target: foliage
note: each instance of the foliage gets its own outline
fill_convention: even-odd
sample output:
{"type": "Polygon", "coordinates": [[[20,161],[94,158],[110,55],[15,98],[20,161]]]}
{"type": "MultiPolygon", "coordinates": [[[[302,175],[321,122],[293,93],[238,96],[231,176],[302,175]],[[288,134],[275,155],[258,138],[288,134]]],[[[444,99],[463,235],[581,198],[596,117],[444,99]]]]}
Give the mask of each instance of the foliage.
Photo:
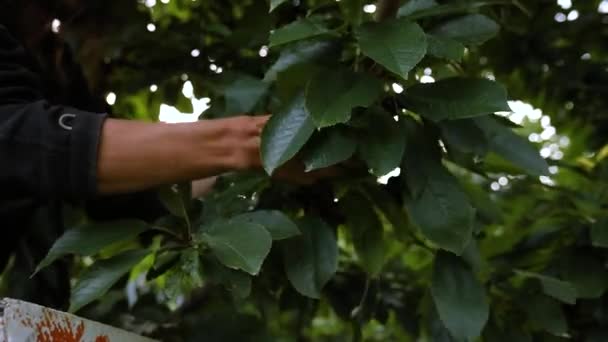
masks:
{"type": "MultiPolygon", "coordinates": [[[[597,12],[599,1],[575,2],[582,18],[557,28],[555,2],[457,1],[411,0],[403,3],[396,18],[365,14],[362,1],[213,1],[176,0],[150,8],[134,2],[100,2],[98,16],[118,14],[103,46],[111,72],[102,77],[97,64],[87,64],[89,78],[105,80],[96,86],[124,94],[114,109],[141,119],[153,119],[160,102],[187,108],[190,101],[179,94],[184,80],[193,82],[195,98],[210,97],[212,106],[202,119],[219,118],[244,113],[274,113],[263,134],[262,157],[266,174],[226,174],[210,196],[190,202],[188,186],[177,186],[160,191],[170,214],[141,228],[138,220],[102,224],[127,229],[110,229],[93,236],[82,227],[67,231],[40,266],[70,252],[96,260],[78,274],[72,297],[72,310],[168,340],[297,340],[500,341],[605,340],[606,245],[606,151],[601,138],[606,99],[590,96],[602,83],[607,55],[586,31],[605,36],[605,19],[597,12]],[[537,148],[548,148],[566,136],[556,135],[535,147],[526,138],[539,124],[529,118],[523,128],[504,118],[509,99],[523,100],[552,113],[557,128],[568,135],[569,146],[560,158],[541,159],[537,148]],[[314,185],[295,186],[267,176],[298,155],[310,170],[339,164],[343,176],[314,185]],[[117,321],[115,313],[125,311],[121,280],[126,278],[127,298],[134,321],[117,321]],[[382,185],[376,179],[399,166],[401,173],[382,185]],[[150,20],[157,25],[154,33],[143,30],[150,20]],[[594,58],[581,61],[581,48],[594,58]],[[191,57],[194,47],[205,57],[191,57]],[[152,83],[159,87],[153,94],[148,89],[152,83]]],[[[90,27],[74,34],[86,46],[90,27]]]]}

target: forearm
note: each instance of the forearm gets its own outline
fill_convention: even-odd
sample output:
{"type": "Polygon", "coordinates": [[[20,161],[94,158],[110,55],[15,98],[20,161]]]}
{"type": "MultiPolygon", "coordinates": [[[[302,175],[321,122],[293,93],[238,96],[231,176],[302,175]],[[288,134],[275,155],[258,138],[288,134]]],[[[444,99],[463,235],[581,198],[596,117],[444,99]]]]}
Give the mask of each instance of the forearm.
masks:
{"type": "Polygon", "coordinates": [[[112,194],[138,191],[161,185],[193,180],[217,175],[230,170],[241,170],[259,167],[259,135],[266,119],[242,117],[231,119],[201,121],[194,123],[180,124],[147,123],[132,121],[107,119],[102,129],[97,168],[98,190],[99,194],[112,194]]]}

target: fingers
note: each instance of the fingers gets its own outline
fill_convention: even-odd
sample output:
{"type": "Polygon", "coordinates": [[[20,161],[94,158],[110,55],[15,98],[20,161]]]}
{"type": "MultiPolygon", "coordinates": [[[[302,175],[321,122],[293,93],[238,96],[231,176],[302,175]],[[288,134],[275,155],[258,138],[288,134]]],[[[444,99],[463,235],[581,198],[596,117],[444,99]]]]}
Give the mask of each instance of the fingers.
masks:
{"type": "Polygon", "coordinates": [[[261,143],[261,136],[264,128],[270,118],[270,115],[263,116],[249,117],[253,124],[252,127],[252,135],[248,138],[249,162],[252,168],[259,169],[262,167],[262,163],[260,155],[261,143]]]}
{"type": "Polygon", "coordinates": [[[269,114],[265,116],[241,116],[236,118],[236,120],[239,120],[239,124],[245,125],[244,129],[251,135],[261,136],[262,132],[270,117],[269,114]]]}
{"type": "Polygon", "coordinates": [[[254,169],[261,169],[262,167],[262,163],[260,154],[261,144],[261,136],[257,135],[259,136],[252,137],[250,140],[250,148],[249,157],[250,163],[254,169]]]}
{"type": "Polygon", "coordinates": [[[259,131],[260,136],[261,134],[263,129],[267,123],[270,118],[270,115],[264,115],[266,116],[261,116],[255,117],[256,119],[256,127],[259,131]]]}
{"type": "MultiPolygon", "coordinates": [[[[229,144],[238,146],[234,164],[237,170],[241,170],[262,169],[262,163],[260,155],[262,135],[263,130],[271,117],[270,115],[256,116],[248,116],[244,115],[226,119],[217,119],[220,120],[230,120],[228,123],[230,140],[229,144]]],[[[275,173],[274,178],[301,185],[311,185],[321,180],[335,178],[345,172],[338,167],[331,167],[309,172],[305,172],[304,163],[296,158],[288,162],[275,173]]]]}

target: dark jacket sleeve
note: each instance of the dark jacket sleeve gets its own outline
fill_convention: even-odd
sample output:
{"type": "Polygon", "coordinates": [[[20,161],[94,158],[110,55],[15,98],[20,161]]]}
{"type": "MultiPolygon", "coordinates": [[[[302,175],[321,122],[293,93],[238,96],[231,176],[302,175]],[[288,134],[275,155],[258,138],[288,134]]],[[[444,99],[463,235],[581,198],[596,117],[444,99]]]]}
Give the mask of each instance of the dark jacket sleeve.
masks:
{"type": "Polygon", "coordinates": [[[50,104],[44,97],[41,82],[33,68],[33,64],[28,62],[29,58],[23,48],[4,27],[0,26],[0,181],[1,197],[17,197],[30,196],[35,198],[48,199],[82,200],[95,196],[97,191],[96,184],[97,154],[101,128],[106,116],[59,105],[50,104]]]}

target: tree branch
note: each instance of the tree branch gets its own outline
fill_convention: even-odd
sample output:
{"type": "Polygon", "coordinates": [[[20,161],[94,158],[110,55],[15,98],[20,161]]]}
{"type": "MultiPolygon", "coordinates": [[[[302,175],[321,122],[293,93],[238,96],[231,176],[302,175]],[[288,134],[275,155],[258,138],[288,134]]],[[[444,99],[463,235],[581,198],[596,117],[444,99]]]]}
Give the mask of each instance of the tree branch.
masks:
{"type": "Polygon", "coordinates": [[[386,20],[395,18],[399,9],[400,5],[400,0],[379,0],[377,4],[376,17],[376,21],[380,22],[386,20]]]}

